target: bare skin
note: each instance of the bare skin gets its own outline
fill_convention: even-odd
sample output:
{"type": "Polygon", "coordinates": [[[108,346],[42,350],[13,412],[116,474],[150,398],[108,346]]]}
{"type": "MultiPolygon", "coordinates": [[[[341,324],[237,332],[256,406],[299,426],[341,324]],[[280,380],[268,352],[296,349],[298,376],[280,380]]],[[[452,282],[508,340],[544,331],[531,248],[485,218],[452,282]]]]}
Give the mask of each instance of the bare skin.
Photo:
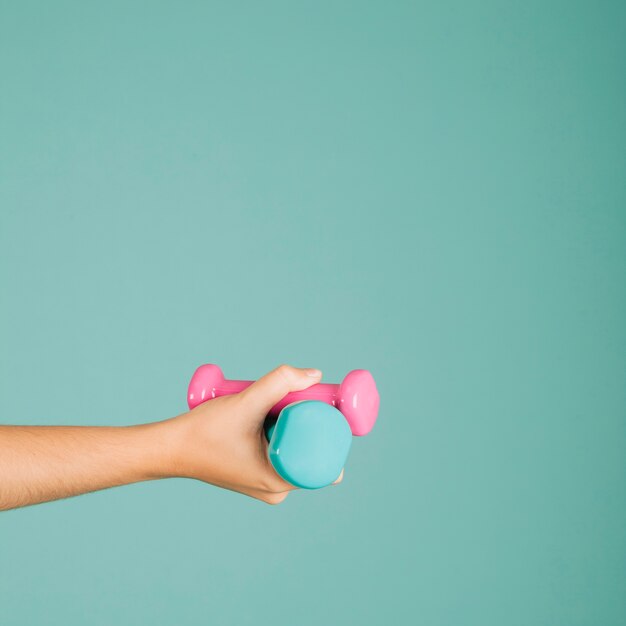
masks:
{"type": "Polygon", "coordinates": [[[215,399],[200,405],[191,411],[164,421],[126,427],[28,426],[0,426],[0,511],[68,497],[111,487],[143,481],[175,477],[192,478],[247,495],[270,504],[277,504],[283,501],[294,487],[282,479],[273,469],[267,457],[267,444],[263,431],[263,423],[268,410],[289,392],[303,390],[321,380],[320,370],[300,369],[284,365],[269,373],[239,394],[215,399]]]}

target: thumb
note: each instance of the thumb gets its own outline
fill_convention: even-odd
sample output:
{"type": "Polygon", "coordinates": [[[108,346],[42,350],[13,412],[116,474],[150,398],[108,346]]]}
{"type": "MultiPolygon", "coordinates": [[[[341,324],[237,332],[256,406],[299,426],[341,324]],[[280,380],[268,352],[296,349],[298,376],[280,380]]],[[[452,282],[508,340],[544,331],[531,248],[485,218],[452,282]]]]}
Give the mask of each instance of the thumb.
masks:
{"type": "Polygon", "coordinates": [[[306,368],[297,368],[286,365],[281,365],[255,382],[242,392],[246,399],[254,404],[257,409],[265,414],[278,402],[291,392],[303,390],[319,382],[322,375],[321,370],[306,368]]]}

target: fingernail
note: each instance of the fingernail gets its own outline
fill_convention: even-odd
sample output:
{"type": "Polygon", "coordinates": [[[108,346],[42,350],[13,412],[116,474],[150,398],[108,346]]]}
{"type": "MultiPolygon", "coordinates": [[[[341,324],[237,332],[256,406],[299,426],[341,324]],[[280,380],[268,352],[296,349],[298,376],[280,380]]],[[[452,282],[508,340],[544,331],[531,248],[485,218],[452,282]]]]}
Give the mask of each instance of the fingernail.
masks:
{"type": "Polygon", "coordinates": [[[321,371],[317,369],[313,369],[309,368],[310,369],[305,369],[306,374],[311,377],[321,377],[322,373],[321,371]]]}

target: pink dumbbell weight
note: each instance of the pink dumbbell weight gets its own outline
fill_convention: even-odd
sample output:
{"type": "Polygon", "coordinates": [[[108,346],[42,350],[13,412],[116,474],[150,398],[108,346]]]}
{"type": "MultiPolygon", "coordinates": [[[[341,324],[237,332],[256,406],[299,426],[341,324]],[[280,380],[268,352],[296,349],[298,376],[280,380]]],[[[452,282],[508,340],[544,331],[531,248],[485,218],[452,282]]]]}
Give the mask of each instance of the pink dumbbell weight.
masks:
{"type": "MultiPolygon", "coordinates": [[[[341,384],[328,384],[322,383],[314,385],[305,390],[290,393],[271,409],[270,416],[277,416],[283,408],[292,403],[307,400],[318,400],[336,407],[344,416],[350,426],[353,435],[360,436],[366,435],[373,427],[378,415],[379,397],[375,382],[370,372],[366,370],[352,370],[345,378],[341,384]]],[[[208,400],[222,396],[238,393],[251,385],[253,381],[228,380],[224,378],[223,372],[217,365],[207,364],[200,366],[195,372],[188,387],[188,404],[191,409],[208,400]]]]}

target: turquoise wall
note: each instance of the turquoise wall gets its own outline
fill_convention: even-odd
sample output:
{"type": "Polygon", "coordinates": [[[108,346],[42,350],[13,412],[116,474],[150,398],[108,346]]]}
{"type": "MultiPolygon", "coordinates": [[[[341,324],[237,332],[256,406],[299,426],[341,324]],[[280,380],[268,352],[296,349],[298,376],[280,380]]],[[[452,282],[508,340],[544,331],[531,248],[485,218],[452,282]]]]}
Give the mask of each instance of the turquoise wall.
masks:
{"type": "Polygon", "coordinates": [[[5,626],[422,624],[430,626],[610,626],[626,623],[626,184],[626,9],[622,2],[24,2],[0,2],[0,421],[7,423],[127,424],[166,418],[184,410],[187,379],[200,362],[216,362],[232,377],[255,378],[281,362],[323,368],[326,381],[339,381],[350,368],[370,368],[382,395],[380,421],[370,437],[355,441],[343,485],[315,493],[296,493],[276,508],[198,483],[175,480],[138,485],[0,514],[0,622],[5,626]]]}

